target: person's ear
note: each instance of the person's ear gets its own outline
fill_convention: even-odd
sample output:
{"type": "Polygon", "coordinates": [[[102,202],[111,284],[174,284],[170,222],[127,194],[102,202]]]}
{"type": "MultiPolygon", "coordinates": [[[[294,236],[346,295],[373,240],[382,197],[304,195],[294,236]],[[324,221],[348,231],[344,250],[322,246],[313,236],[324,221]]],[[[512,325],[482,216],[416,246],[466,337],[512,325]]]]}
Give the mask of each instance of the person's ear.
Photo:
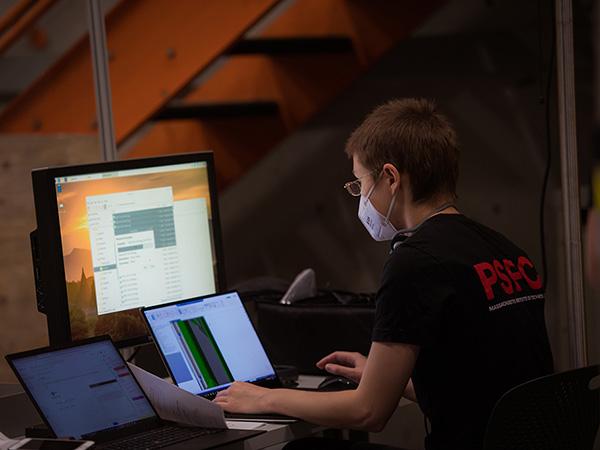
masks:
{"type": "Polygon", "coordinates": [[[383,177],[386,183],[389,187],[392,193],[397,193],[400,189],[402,185],[402,176],[394,165],[390,163],[386,163],[383,167],[383,177]]]}

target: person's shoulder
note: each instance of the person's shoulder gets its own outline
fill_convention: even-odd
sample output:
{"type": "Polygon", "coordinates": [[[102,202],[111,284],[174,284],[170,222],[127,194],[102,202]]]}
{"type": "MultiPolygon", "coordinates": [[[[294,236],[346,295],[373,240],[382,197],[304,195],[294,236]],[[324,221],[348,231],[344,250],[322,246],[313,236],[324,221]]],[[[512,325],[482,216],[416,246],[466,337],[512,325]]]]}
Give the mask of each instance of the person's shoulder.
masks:
{"type": "Polygon", "coordinates": [[[413,245],[408,242],[395,246],[388,259],[385,270],[405,274],[406,276],[410,276],[434,265],[438,264],[437,259],[424,249],[422,247],[413,245]]]}
{"type": "MultiPolygon", "coordinates": [[[[425,231],[420,237],[427,243],[436,242],[440,239],[447,239],[447,235],[444,231],[451,231],[453,237],[458,238],[458,241],[465,242],[476,237],[489,241],[501,246],[506,249],[518,252],[523,252],[514,242],[501,232],[489,226],[462,214],[450,214],[446,215],[440,215],[433,218],[425,231]]],[[[419,245],[416,241],[414,245],[419,245]]]]}
{"type": "Polygon", "coordinates": [[[505,235],[499,231],[479,222],[464,216],[465,224],[473,229],[480,235],[488,239],[494,241],[508,250],[517,253],[524,253],[524,250],[519,247],[518,245],[505,235]]]}

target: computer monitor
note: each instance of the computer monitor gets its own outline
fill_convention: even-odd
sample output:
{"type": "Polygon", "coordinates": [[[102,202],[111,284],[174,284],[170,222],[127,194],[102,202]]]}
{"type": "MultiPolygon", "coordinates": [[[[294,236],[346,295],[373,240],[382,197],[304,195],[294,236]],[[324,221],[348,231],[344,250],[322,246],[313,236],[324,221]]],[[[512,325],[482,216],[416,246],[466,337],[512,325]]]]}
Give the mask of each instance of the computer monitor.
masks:
{"type": "Polygon", "coordinates": [[[139,312],[139,308],[213,293],[225,287],[214,168],[212,153],[205,152],[161,157],[39,169],[32,172],[37,228],[31,235],[38,309],[47,315],[50,344],[60,344],[73,340],[107,334],[121,347],[147,341],[147,330],[139,312]]]}

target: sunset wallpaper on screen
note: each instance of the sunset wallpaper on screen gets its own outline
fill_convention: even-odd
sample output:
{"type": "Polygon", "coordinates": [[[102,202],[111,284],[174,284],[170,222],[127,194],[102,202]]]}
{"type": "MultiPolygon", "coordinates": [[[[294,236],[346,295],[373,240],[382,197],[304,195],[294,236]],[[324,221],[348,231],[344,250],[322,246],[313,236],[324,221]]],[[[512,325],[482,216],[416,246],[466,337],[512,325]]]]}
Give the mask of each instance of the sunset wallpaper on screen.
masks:
{"type": "Polygon", "coordinates": [[[60,191],[57,185],[57,202],[62,242],[62,247],[72,339],[79,339],[109,333],[115,342],[145,335],[146,329],[137,309],[106,314],[98,316],[97,312],[90,238],[87,218],[86,197],[94,195],[111,194],[171,186],[174,201],[205,198],[208,210],[209,222],[212,222],[207,167],[200,167],[164,172],[60,183],[60,191]]]}

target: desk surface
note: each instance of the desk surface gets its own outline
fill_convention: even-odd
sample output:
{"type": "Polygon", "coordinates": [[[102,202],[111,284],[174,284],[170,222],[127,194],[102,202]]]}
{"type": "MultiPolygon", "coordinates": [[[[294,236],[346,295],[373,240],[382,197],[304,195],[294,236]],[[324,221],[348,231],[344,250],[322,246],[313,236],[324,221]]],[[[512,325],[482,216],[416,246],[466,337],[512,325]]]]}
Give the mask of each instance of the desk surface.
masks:
{"type": "Polygon", "coordinates": [[[292,440],[317,434],[326,428],[300,421],[295,423],[285,424],[276,424],[266,423],[261,427],[256,429],[265,431],[266,432],[243,441],[232,443],[218,449],[239,450],[279,449],[286,443],[292,440]]]}

